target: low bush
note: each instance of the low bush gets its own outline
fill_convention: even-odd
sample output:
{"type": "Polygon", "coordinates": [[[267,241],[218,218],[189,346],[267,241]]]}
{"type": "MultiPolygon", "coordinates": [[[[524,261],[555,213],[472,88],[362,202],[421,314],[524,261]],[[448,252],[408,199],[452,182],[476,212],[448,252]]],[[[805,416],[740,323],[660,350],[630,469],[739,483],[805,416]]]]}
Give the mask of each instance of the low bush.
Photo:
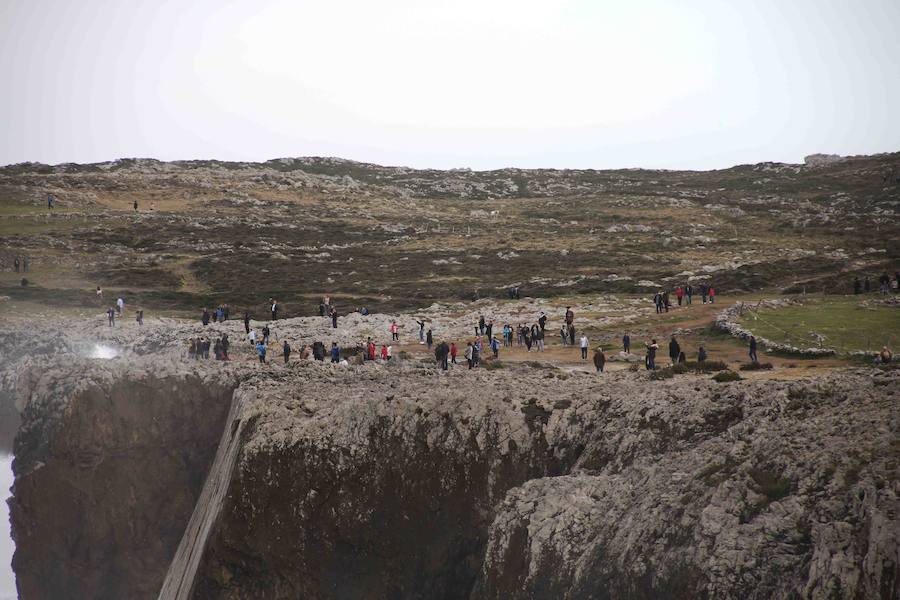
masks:
{"type": "MultiPolygon", "coordinates": [[[[656,370],[651,373],[650,377],[654,380],[670,379],[677,374],[700,373],[709,373],[722,371],[727,369],[727,365],[720,361],[713,361],[695,362],[689,361],[682,363],[676,363],[675,365],[656,370]]],[[[634,370],[635,365],[631,368],[634,370]]]]}
{"type": "Polygon", "coordinates": [[[722,371],[715,374],[712,378],[714,381],[722,383],[727,382],[739,381],[742,379],[738,373],[733,371],[722,371]]]}
{"type": "Polygon", "coordinates": [[[766,363],[752,362],[740,366],[740,370],[743,371],[769,370],[771,370],[774,366],[770,363],[766,363]]]}

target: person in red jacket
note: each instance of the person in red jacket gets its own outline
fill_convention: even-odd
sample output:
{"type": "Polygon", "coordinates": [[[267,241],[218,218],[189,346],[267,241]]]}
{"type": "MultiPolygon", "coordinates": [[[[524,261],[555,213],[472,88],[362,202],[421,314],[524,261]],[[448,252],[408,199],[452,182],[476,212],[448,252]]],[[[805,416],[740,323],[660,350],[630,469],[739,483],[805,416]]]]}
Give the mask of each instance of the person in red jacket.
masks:
{"type": "Polygon", "coordinates": [[[682,306],[682,302],[684,295],[684,289],[680,286],[678,286],[675,291],[677,299],[678,306],[682,306]]]}
{"type": "Polygon", "coordinates": [[[455,342],[451,342],[450,346],[450,350],[451,364],[457,364],[456,358],[457,356],[457,348],[455,344],[455,342]]]}

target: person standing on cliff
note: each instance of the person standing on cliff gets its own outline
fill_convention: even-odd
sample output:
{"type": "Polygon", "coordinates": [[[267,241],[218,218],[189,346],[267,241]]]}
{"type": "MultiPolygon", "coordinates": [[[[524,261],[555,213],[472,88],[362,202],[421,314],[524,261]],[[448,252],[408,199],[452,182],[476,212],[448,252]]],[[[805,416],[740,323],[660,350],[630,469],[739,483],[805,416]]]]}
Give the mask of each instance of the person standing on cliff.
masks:
{"type": "Polygon", "coordinates": [[[490,346],[492,353],[494,359],[498,359],[499,355],[500,343],[495,337],[490,337],[490,346]]]}
{"type": "Polygon", "coordinates": [[[605,365],[606,359],[605,355],[601,347],[597,347],[594,352],[593,361],[597,373],[603,373],[605,365]]]}
{"type": "Polygon", "coordinates": [[[291,347],[286,339],[283,344],[283,352],[284,364],[286,365],[288,364],[291,352],[291,347]]]}
{"type": "Polygon", "coordinates": [[[468,367],[471,370],[473,367],[473,354],[474,350],[471,342],[469,342],[464,352],[464,356],[467,361],[468,367]]]}
{"type": "Polygon", "coordinates": [[[581,335],[580,342],[581,356],[582,360],[587,360],[588,351],[589,343],[588,337],[584,334],[581,335]]]}
{"type": "Polygon", "coordinates": [[[425,321],[424,319],[420,321],[416,319],[416,322],[419,326],[419,343],[424,345],[425,341],[424,337],[425,325],[425,321]]]}
{"type": "Polygon", "coordinates": [[[245,333],[248,334],[250,333],[250,324],[251,316],[249,312],[250,311],[245,311],[244,315],[243,320],[245,327],[245,333]]]}
{"type": "Polygon", "coordinates": [[[50,193],[48,193],[47,198],[48,209],[51,210],[54,208],[55,198],[54,194],[50,193]]]}
{"type": "Polygon", "coordinates": [[[332,322],[332,328],[337,329],[338,314],[335,308],[332,308],[330,314],[332,322]]]}
{"type": "Polygon", "coordinates": [[[678,362],[678,358],[681,351],[679,343],[677,341],[674,335],[671,338],[669,345],[669,355],[672,365],[674,365],[678,362]]]}
{"type": "Polygon", "coordinates": [[[455,342],[451,342],[450,346],[449,351],[451,362],[451,364],[457,364],[456,358],[458,353],[458,351],[455,342]]]}
{"type": "Polygon", "coordinates": [[[255,348],[258,354],[259,363],[264,364],[266,361],[266,346],[261,341],[256,344],[255,348]]]}
{"type": "Polygon", "coordinates": [[[210,313],[206,307],[204,307],[201,316],[201,321],[204,326],[206,326],[209,324],[211,317],[210,313]]]}
{"type": "Polygon", "coordinates": [[[392,320],[390,325],[391,341],[399,341],[399,327],[396,322],[397,321],[392,320]]]}
{"type": "Polygon", "coordinates": [[[333,341],[331,349],[331,363],[340,363],[340,348],[337,343],[333,341]]]}
{"type": "Polygon", "coordinates": [[[16,255],[14,259],[14,269],[16,273],[20,273],[20,259],[18,255],[16,255]]]}
{"type": "Polygon", "coordinates": [[[114,308],[113,307],[109,307],[108,311],[107,309],[108,325],[110,327],[114,327],[115,323],[115,318],[116,312],[114,308]]]}
{"type": "Polygon", "coordinates": [[[273,321],[277,320],[278,304],[276,300],[272,299],[270,299],[271,304],[270,308],[271,312],[271,320],[273,321]]]}
{"type": "Polygon", "coordinates": [[[647,352],[646,356],[645,363],[647,370],[655,370],[655,361],[656,353],[659,348],[656,339],[652,339],[651,343],[647,345],[647,352]]]}
{"type": "Polygon", "coordinates": [[[749,356],[752,363],[758,363],[757,352],[757,341],[755,336],[751,335],[749,342],[749,356]]]}
{"type": "Polygon", "coordinates": [[[136,320],[139,325],[143,325],[143,312],[145,312],[141,309],[136,312],[136,320]]]}
{"type": "Polygon", "coordinates": [[[630,336],[626,333],[623,337],[623,348],[625,353],[628,354],[630,353],[630,336]]]}

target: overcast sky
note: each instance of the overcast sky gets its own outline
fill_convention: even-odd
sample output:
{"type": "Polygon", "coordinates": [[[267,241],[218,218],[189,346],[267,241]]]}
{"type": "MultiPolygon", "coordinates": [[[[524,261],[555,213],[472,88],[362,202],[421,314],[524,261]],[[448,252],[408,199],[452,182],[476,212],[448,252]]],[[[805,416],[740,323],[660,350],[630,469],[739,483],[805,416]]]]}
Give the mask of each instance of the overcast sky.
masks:
{"type": "Polygon", "coordinates": [[[133,157],[263,160],[276,157],[318,155],[420,167],[597,167],[713,168],[768,160],[797,162],[812,152],[859,154],[900,150],[900,0],[611,1],[491,0],[330,0],[326,1],[0,0],[1,164],[21,162],[88,162],[133,157]]]}

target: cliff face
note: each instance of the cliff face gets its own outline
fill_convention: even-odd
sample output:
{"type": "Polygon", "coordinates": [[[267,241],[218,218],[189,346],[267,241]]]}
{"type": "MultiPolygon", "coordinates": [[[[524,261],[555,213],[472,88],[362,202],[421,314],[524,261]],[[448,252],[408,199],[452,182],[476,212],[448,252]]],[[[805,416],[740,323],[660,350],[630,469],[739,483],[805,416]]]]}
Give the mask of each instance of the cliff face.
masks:
{"type": "Polygon", "coordinates": [[[492,525],[476,598],[542,597],[547,598],[897,598],[900,507],[898,481],[900,417],[893,391],[898,377],[836,376],[792,384],[733,384],[716,389],[705,384],[656,388],[639,400],[618,396],[589,419],[595,424],[574,474],[552,479],[536,479],[512,490],[498,508],[492,525]]]}
{"type": "Polygon", "coordinates": [[[197,590],[200,597],[521,598],[894,597],[897,591],[898,537],[897,442],[900,416],[887,392],[898,382],[896,376],[844,375],[798,384],[765,382],[724,385],[692,377],[660,385],[626,374],[602,378],[547,371],[540,388],[548,393],[532,394],[533,369],[434,378],[430,371],[394,374],[388,368],[379,373],[347,371],[273,385],[260,381],[246,399],[251,423],[226,511],[211,545],[197,590]]]}
{"type": "Polygon", "coordinates": [[[510,488],[529,479],[560,472],[572,457],[552,455],[541,422],[549,413],[538,407],[526,412],[505,387],[489,376],[451,376],[448,382],[436,379],[430,370],[339,371],[322,379],[312,364],[304,370],[300,386],[295,378],[274,384],[261,377],[241,388],[248,424],[247,438],[218,534],[214,537],[198,591],[199,597],[372,598],[401,597],[458,598],[467,596],[476,579],[494,506],[510,488]]]}
{"type": "Polygon", "coordinates": [[[29,383],[18,390],[26,399],[23,425],[16,440],[14,470],[16,477],[10,507],[16,550],[13,563],[21,598],[155,598],[205,477],[235,385],[231,380],[156,362],[151,366],[158,376],[147,376],[149,360],[133,365],[103,365],[93,362],[65,361],[45,371],[31,374],[29,383]]]}
{"type": "MultiPolygon", "coordinates": [[[[412,363],[341,368],[305,363],[289,366],[241,367],[243,380],[234,392],[241,405],[241,447],[224,501],[208,540],[192,590],[198,598],[785,598],[895,598],[898,592],[900,416],[895,397],[899,374],[868,371],[847,372],[796,383],[766,381],[719,384],[697,375],[650,382],[642,372],[593,375],[524,366],[446,374],[412,363]]],[[[234,375],[172,366],[151,379],[121,365],[38,378],[27,385],[31,398],[17,447],[14,523],[18,545],[16,567],[24,597],[147,597],[155,595],[199,491],[235,387],[234,375]]]]}

